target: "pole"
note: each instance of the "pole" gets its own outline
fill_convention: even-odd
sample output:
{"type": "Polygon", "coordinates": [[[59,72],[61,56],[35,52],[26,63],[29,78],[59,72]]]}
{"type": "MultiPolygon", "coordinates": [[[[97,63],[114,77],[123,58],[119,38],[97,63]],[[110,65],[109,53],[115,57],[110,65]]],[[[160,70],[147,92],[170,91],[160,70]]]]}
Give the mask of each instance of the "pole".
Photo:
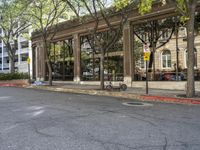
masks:
{"type": "Polygon", "coordinates": [[[31,84],[30,71],[30,58],[27,59],[28,69],[28,83],[31,84]]]}
{"type": "Polygon", "coordinates": [[[54,62],[53,69],[54,74],[53,75],[52,80],[55,80],[56,76],[55,77],[56,71],[55,72],[56,65],[55,60],[56,62],[56,53],[55,49],[56,47],[56,43],[53,43],[53,47],[54,45],[53,50],[54,54],[53,59],[54,62]]]}
{"type": "Polygon", "coordinates": [[[175,30],[176,34],[176,79],[178,82],[179,78],[178,74],[179,72],[179,54],[178,41],[178,21],[176,16],[175,20],[176,18],[175,23],[175,28],[176,32],[175,30]]]}
{"type": "Polygon", "coordinates": [[[148,94],[148,62],[146,60],[146,94],[148,94]]]}
{"type": "Polygon", "coordinates": [[[30,64],[28,62],[28,83],[31,84],[30,73],[30,64]]]}

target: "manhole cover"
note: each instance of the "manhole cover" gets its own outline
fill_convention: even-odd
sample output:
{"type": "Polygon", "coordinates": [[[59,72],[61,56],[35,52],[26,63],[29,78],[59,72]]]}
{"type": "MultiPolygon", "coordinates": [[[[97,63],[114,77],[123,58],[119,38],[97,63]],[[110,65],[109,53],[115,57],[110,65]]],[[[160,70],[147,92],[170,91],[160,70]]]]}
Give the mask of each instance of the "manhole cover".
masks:
{"type": "Polygon", "coordinates": [[[122,105],[131,106],[152,106],[154,104],[140,102],[125,102],[121,104],[124,104],[122,105]]]}

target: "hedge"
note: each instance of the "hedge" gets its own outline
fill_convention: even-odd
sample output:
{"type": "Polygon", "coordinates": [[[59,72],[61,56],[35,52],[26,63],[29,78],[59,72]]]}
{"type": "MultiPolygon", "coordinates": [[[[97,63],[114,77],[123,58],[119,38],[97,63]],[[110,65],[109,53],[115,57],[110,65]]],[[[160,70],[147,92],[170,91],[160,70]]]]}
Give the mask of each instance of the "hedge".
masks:
{"type": "Polygon", "coordinates": [[[20,73],[17,72],[13,73],[0,73],[0,80],[8,80],[23,79],[28,79],[28,73],[20,73]]]}

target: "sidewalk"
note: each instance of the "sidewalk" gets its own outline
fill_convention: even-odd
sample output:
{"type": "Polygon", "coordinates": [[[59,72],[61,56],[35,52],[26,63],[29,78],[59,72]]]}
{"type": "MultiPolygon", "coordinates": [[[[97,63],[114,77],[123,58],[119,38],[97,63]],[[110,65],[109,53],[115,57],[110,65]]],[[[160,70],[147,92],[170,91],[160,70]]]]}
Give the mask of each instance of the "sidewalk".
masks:
{"type": "Polygon", "coordinates": [[[172,103],[192,104],[200,104],[200,93],[196,93],[197,96],[194,98],[184,98],[185,92],[186,91],[176,90],[169,90],[153,89],[149,89],[149,93],[147,96],[145,93],[146,90],[142,88],[129,88],[125,91],[107,91],[105,90],[103,91],[99,89],[99,86],[95,85],[84,85],[72,83],[58,84],[53,83],[55,84],[52,86],[43,85],[39,86],[29,86],[26,88],[33,88],[46,90],[63,92],[76,93],[86,94],[93,95],[110,96],[124,98],[135,99],[143,101],[154,101],[172,103]]]}

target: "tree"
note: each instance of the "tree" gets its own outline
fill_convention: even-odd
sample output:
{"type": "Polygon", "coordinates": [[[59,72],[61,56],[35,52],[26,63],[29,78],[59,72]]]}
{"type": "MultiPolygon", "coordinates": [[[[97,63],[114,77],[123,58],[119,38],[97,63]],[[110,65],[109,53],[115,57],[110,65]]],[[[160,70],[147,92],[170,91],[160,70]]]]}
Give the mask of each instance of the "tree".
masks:
{"type": "Polygon", "coordinates": [[[15,70],[15,54],[18,47],[18,36],[26,29],[31,25],[27,22],[27,16],[25,16],[26,11],[27,13],[27,8],[29,4],[27,1],[17,0],[1,0],[0,3],[0,11],[1,15],[0,22],[0,27],[3,31],[3,34],[0,35],[0,39],[4,41],[3,42],[5,45],[8,53],[10,65],[10,72],[14,72],[15,70]]]}
{"type": "Polygon", "coordinates": [[[51,50],[50,46],[51,44],[50,43],[54,36],[55,36],[57,29],[56,25],[59,21],[66,20],[68,16],[66,9],[66,5],[60,0],[33,0],[31,3],[30,8],[30,12],[26,15],[30,15],[33,28],[33,29],[37,30],[36,33],[40,33],[41,37],[42,37],[42,41],[45,58],[45,61],[47,65],[48,73],[48,77],[49,85],[52,85],[52,67],[50,59],[50,54],[51,54],[50,50],[51,50]]]}
{"type": "MultiPolygon", "coordinates": [[[[176,7],[176,9],[180,14],[183,22],[185,22],[187,27],[187,40],[188,58],[188,62],[187,67],[188,65],[187,72],[187,88],[186,93],[187,97],[194,97],[195,93],[194,74],[194,26],[195,14],[196,8],[198,3],[196,2],[199,0],[162,0],[163,5],[167,4],[171,4],[176,7]]],[[[144,14],[149,12],[150,11],[151,11],[153,3],[153,0],[140,0],[139,3],[139,10],[141,14],[144,14]]],[[[132,0],[123,0],[123,6],[121,3],[122,0],[116,0],[116,5],[120,8],[121,8],[128,5],[134,1],[132,0]]]]}
{"type": "Polygon", "coordinates": [[[165,18],[167,19],[149,21],[139,25],[135,27],[134,33],[143,44],[149,44],[149,46],[151,49],[150,59],[149,64],[149,72],[152,72],[152,66],[153,68],[153,78],[155,81],[155,55],[156,49],[158,49],[168,43],[172,36],[174,32],[175,28],[175,19],[171,17],[172,18],[165,18]],[[163,40],[162,41],[162,42],[159,41],[163,40]],[[168,28],[171,27],[170,29],[168,28]],[[145,35],[147,36],[144,36],[145,35]]]}
{"type": "Polygon", "coordinates": [[[107,9],[105,0],[62,0],[66,2],[71,9],[76,15],[76,16],[80,23],[84,25],[88,23],[88,20],[93,20],[94,24],[93,24],[92,28],[86,28],[86,30],[89,34],[87,36],[87,41],[90,45],[90,46],[94,53],[100,53],[100,89],[104,90],[104,67],[105,55],[116,42],[121,38],[122,34],[122,27],[126,20],[123,11],[117,13],[121,13],[122,17],[120,22],[122,22],[117,26],[112,24],[111,20],[111,15],[117,11],[113,8],[107,9]],[[107,30],[103,32],[99,32],[99,25],[101,21],[105,22],[107,30]]]}

